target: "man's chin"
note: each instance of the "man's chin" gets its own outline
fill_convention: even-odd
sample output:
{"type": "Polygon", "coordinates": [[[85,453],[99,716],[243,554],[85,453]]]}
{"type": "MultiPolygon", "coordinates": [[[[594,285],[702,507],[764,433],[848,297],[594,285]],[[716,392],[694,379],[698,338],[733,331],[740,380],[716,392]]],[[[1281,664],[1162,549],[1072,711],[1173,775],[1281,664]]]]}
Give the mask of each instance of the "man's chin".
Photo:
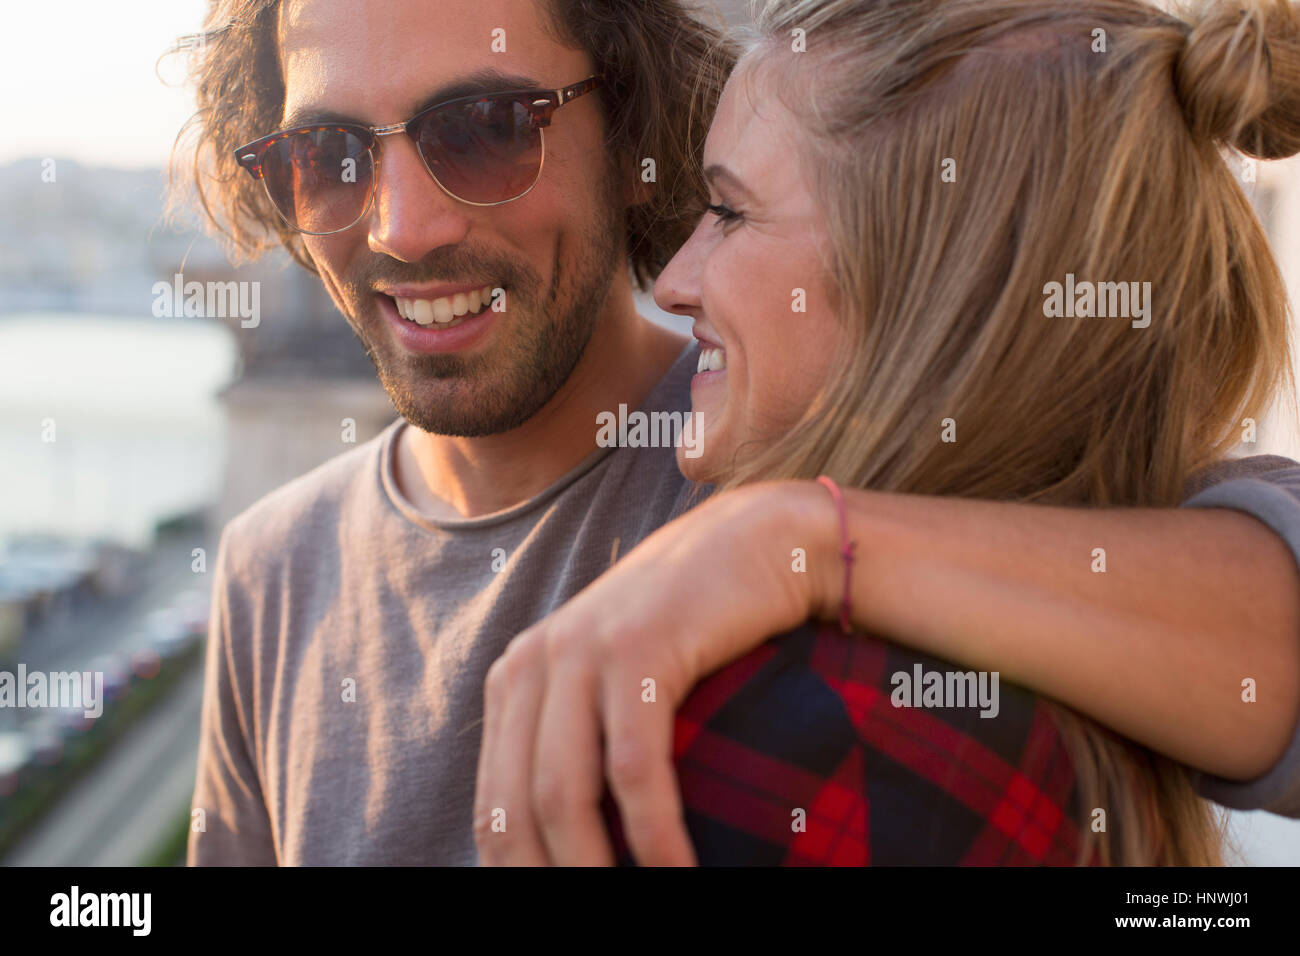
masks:
{"type": "Polygon", "coordinates": [[[508,409],[499,408],[502,385],[481,381],[483,370],[470,367],[460,356],[380,356],[368,348],[367,353],[375,366],[380,382],[398,414],[416,428],[431,434],[459,437],[481,437],[514,427],[501,419],[512,418],[508,409]],[[495,402],[490,400],[494,393],[497,397],[495,402]]]}
{"type": "Polygon", "coordinates": [[[531,401],[503,383],[470,382],[456,379],[439,379],[435,382],[421,381],[384,386],[396,410],[412,426],[430,434],[449,437],[476,438],[502,434],[516,429],[534,415],[544,402],[531,401]]]}

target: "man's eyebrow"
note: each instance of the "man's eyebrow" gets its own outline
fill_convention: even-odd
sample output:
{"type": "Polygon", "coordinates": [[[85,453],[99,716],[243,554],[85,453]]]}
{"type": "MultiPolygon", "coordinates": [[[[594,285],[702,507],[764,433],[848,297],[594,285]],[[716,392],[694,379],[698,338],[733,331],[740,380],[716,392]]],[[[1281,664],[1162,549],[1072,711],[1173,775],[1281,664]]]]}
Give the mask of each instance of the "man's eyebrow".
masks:
{"type": "Polygon", "coordinates": [[[735,190],[752,199],[753,195],[736,174],[723,165],[717,164],[711,164],[704,169],[704,178],[709,182],[721,181],[727,183],[735,190]]]}
{"type": "MultiPolygon", "coordinates": [[[[539,90],[548,88],[534,77],[503,72],[492,68],[485,68],[464,76],[437,89],[408,113],[407,118],[437,104],[462,97],[517,90],[539,90]]],[[[346,113],[316,108],[309,104],[295,109],[282,120],[281,129],[288,129],[305,125],[335,123],[367,126],[372,125],[346,113]]]]}

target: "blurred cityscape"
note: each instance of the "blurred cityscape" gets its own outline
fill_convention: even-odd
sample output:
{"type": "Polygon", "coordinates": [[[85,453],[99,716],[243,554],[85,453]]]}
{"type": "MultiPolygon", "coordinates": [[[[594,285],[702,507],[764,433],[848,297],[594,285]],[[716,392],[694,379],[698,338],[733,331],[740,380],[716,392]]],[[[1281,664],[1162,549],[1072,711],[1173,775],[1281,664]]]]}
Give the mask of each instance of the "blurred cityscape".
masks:
{"type": "Polygon", "coordinates": [[[395,415],[355,337],[315,278],[279,254],[248,268],[231,268],[219,245],[190,223],[172,227],[163,223],[163,170],[94,168],[71,160],[29,159],[0,166],[0,471],[0,673],[103,674],[102,715],[88,719],[86,707],[0,707],[0,862],[11,865],[176,863],[183,848],[194,777],[204,638],[210,597],[208,568],[224,521],[266,492],[379,431],[395,415]],[[239,315],[220,319],[157,313],[158,283],[172,284],[179,273],[185,283],[257,283],[260,315],[256,327],[244,328],[239,315]]]}
{"type": "MultiPolygon", "coordinates": [[[[162,168],[104,168],[68,158],[36,156],[0,165],[0,501],[0,673],[103,674],[102,715],[86,716],[93,706],[0,707],[0,865],[174,865],[182,860],[195,770],[204,642],[216,545],[225,521],[268,491],[378,433],[395,415],[355,337],[316,278],[278,254],[250,267],[232,268],[219,246],[192,222],[169,226],[162,221],[165,180],[162,168]],[[181,275],[185,283],[257,283],[261,320],[249,328],[237,316],[220,319],[157,313],[158,289],[181,275]]],[[[1295,161],[1261,166],[1253,196],[1284,268],[1295,299],[1300,283],[1300,168],[1295,161]]],[[[1300,862],[1300,823],[1260,813],[1232,815],[1233,835],[1247,864],[1300,862]]],[[[1296,438],[1281,428],[1260,430],[1268,450],[1296,456],[1296,438]]],[[[743,0],[722,0],[729,21],[742,20],[743,0]]],[[[642,296],[645,314],[662,315],[642,296]]]]}

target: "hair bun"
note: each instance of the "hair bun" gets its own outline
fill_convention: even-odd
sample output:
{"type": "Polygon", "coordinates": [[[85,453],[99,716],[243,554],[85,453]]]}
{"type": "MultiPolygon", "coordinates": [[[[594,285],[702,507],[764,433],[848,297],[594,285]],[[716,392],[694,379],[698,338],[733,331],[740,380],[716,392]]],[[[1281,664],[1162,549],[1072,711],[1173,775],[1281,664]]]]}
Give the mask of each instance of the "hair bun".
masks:
{"type": "Polygon", "coordinates": [[[1195,137],[1230,144],[1249,155],[1264,159],[1276,159],[1300,152],[1300,8],[1286,0],[1211,0],[1193,26],[1175,68],[1176,91],[1195,137]]]}

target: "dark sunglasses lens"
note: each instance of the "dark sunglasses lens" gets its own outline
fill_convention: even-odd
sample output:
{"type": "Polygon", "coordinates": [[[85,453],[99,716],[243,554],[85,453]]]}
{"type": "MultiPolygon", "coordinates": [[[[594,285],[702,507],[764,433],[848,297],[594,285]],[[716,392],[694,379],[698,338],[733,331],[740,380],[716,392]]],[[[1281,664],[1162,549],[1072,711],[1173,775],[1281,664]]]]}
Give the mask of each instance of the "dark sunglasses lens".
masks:
{"type": "Polygon", "coordinates": [[[486,97],[470,103],[449,105],[433,111],[421,118],[416,130],[418,148],[431,173],[448,192],[464,201],[486,204],[505,202],[525,194],[536,181],[542,166],[542,135],[525,100],[518,97],[486,97]]]}
{"type": "Polygon", "coordinates": [[[299,230],[310,233],[328,233],[347,228],[364,214],[370,197],[373,174],[371,156],[363,141],[353,132],[336,128],[322,128],[293,133],[273,143],[262,156],[263,177],[269,197],[283,216],[299,230]]]}

